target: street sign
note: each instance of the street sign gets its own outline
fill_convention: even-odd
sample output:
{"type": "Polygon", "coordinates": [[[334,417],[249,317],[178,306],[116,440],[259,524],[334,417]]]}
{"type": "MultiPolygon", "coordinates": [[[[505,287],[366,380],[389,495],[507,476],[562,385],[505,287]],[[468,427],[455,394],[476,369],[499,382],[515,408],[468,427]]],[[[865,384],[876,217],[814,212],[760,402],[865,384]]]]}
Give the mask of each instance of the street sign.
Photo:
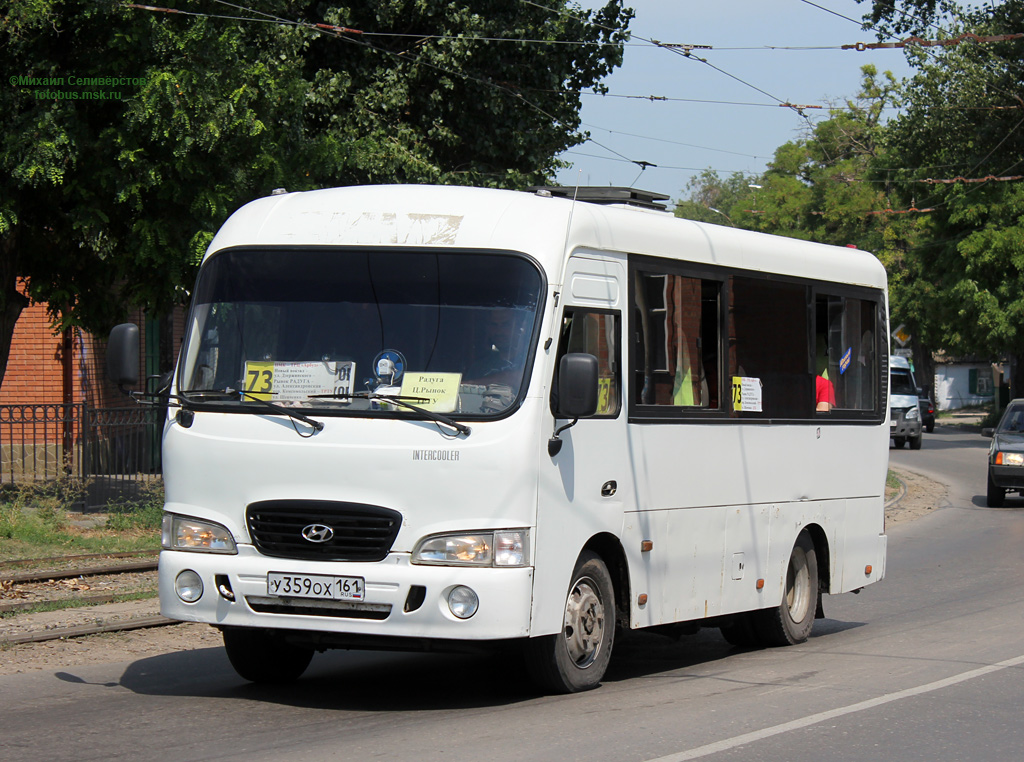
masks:
{"type": "Polygon", "coordinates": [[[899,344],[901,347],[906,345],[912,337],[905,329],[905,325],[903,323],[893,331],[892,336],[899,344]]]}

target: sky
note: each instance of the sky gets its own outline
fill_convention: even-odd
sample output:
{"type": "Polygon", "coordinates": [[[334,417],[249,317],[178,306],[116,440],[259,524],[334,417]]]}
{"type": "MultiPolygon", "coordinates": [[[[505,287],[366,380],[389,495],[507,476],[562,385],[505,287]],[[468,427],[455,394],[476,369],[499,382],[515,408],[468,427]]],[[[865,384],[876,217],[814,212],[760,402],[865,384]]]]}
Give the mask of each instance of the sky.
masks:
{"type": "MultiPolygon", "coordinates": [[[[629,27],[634,37],[625,49],[624,64],[606,79],[609,95],[583,94],[581,119],[592,140],[560,155],[574,167],[559,171],[557,181],[563,185],[624,186],[666,194],[673,200],[687,198],[687,181],[709,167],[725,177],[735,172],[761,174],[778,147],[805,135],[809,121],[778,102],[823,106],[853,98],[860,89],[862,67],[869,63],[900,78],[911,75],[901,48],[861,51],[840,49],[842,45],[877,42],[874,32],[862,30],[858,22],[871,5],[850,0],[688,0],[626,0],[636,13],[629,27]],[[710,45],[713,49],[692,51],[720,70],[643,40],[672,44],[710,45]],[[622,96],[667,97],[667,101],[622,96]],[[644,170],[636,162],[650,162],[644,170]],[[724,102],[758,105],[730,105],[724,102]]],[[[804,109],[811,122],[827,118],[826,109],[804,109]]],[[[598,0],[580,0],[584,8],[600,7],[598,0]]]]}

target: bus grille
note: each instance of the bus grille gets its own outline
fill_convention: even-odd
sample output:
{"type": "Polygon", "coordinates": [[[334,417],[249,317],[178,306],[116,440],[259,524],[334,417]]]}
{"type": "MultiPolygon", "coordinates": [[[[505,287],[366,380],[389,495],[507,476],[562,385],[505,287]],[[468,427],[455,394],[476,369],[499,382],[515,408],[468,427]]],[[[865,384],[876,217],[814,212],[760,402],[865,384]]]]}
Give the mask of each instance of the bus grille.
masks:
{"type": "Polygon", "coordinates": [[[255,546],[263,555],[294,559],[372,562],[384,559],[388,554],[401,526],[402,518],[400,512],[377,506],[343,502],[308,500],[272,500],[249,504],[246,514],[249,532],[255,546]]]}

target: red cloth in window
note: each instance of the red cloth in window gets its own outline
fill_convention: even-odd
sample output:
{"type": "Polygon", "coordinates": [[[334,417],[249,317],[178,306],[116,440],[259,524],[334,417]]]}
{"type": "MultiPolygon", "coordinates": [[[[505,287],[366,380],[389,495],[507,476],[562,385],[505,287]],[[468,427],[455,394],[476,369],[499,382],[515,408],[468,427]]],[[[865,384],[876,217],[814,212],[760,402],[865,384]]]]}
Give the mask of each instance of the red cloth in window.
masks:
{"type": "Polygon", "coordinates": [[[826,402],[834,407],[836,403],[834,388],[830,381],[819,375],[816,378],[816,405],[822,402],[826,402]]]}

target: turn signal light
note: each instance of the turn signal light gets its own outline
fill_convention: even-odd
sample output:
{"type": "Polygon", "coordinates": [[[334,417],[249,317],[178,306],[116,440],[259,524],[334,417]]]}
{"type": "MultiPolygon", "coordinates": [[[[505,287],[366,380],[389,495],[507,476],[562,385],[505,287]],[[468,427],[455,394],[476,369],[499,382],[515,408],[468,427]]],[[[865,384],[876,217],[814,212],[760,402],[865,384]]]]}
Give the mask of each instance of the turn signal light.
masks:
{"type": "Polygon", "coordinates": [[[865,575],[867,576],[871,575],[873,567],[870,564],[865,566],[865,575]]]}

